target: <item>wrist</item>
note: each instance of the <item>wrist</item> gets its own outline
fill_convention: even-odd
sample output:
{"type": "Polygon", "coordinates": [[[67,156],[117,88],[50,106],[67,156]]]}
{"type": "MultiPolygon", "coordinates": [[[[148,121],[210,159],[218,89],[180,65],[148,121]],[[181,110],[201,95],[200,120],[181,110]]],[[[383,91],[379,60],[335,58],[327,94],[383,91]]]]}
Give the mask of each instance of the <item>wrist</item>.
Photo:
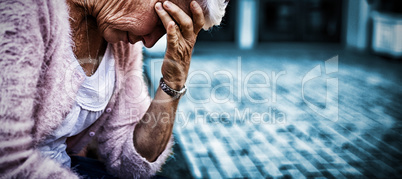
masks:
{"type": "Polygon", "coordinates": [[[164,80],[163,76],[160,80],[159,85],[162,90],[163,91],[170,96],[177,99],[178,98],[179,98],[185,94],[187,89],[183,82],[183,84],[181,85],[176,84],[178,83],[170,83],[164,80]]]}
{"type": "Polygon", "coordinates": [[[179,91],[184,88],[185,84],[185,81],[179,80],[170,80],[164,77],[162,77],[163,80],[165,84],[169,86],[170,88],[175,90],[178,91],[179,91]]]}

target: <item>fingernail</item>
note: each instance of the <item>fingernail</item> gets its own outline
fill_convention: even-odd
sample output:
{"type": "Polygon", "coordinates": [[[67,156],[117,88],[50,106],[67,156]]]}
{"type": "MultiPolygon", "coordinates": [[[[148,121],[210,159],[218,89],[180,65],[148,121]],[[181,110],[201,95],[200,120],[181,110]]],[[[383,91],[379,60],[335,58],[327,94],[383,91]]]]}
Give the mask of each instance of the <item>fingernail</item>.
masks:
{"type": "Polygon", "coordinates": [[[160,2],[157,2],[159,3],[155,3],[157,4],[155,5],[157,10],[162,10],[162,6],[160,2]]]}
{"type": "Polygon", "coordinates": [[[170,8],[171,6],[171,2],[167,1],[165,1],[164,4],[165,8],[170,8]]]}
{"type": "Polygon", "coordinates": [[[197,1],[192,1],[192,7],[194,8],[198,8],[198,6],[196,2],[197,1]]]}

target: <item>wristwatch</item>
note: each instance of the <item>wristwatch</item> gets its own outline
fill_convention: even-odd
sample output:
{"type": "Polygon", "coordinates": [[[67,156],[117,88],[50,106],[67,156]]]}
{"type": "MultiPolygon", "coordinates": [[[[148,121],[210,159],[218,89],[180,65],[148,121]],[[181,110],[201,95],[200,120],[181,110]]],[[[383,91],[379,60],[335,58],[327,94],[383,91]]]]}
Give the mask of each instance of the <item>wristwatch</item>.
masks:
{"type": "Polygon", "coordinates": [[[175,90],[170,87],[164,82],[163,77],[162,77],[159,84],[161,89],[170,96],[176,99],[180,98],[182,96],[186,93],[187,89],[185,85],[183,87],[180,91],[175,90]]]}

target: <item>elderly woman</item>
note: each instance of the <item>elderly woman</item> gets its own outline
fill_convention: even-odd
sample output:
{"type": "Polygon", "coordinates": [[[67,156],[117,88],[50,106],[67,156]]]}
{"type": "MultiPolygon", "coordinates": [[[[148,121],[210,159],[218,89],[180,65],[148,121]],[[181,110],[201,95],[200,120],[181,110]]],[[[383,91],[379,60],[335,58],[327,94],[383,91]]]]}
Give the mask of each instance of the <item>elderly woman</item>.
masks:
{"type": "Polygon", "coordinates": [[[108,173],[123,178],[136,178],[153,176],[160,168],[171,152],[172,142],[172,131],[175,113],[180,98],[185,92],[185,85],[193,48],[199,31],[220,23],[228,0],[106,0],[24,0],[2,0],[0,4],[0,140],[0,178],[79,178],[75,170],[70,168],[71,160],[68,154],[78,153],[92,140],[97,140],[99,155],[104,160],[108,173]],[[163,34],[167,34],[167,47],[161,71],[163,76],[154,99],[150,100],[142,75],[142,44],[151,48],[163,34]]]}

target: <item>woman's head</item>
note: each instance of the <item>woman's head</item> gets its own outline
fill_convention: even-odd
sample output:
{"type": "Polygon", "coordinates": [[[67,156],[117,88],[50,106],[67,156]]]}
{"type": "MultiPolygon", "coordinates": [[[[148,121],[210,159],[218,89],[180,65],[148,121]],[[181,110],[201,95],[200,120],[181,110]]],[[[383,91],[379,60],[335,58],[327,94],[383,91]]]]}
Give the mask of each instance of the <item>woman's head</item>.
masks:
{"type": "MultiPolygon", "coordinates": [[[[142,41],[146,47],[152,47],[166,32],[164,27],[154,9],[155,4],[158,2],[163,2],[167,0],[123,0],[125,1],[117,0],[88,0],[87,8],[89,13],[95,17],[100,31],[106,40],[111,43],[122,41],[133,43],[140,41],[142,41]]],[[[206,30],[215,25],[219,25],[224,14],[227,3],[225,0],[196,0],[204,10],[206,22],[203,28],[206,30]]],[[[170,0],[191,16],[189,4],[190,5],[191,0],[170,0]]]]}

